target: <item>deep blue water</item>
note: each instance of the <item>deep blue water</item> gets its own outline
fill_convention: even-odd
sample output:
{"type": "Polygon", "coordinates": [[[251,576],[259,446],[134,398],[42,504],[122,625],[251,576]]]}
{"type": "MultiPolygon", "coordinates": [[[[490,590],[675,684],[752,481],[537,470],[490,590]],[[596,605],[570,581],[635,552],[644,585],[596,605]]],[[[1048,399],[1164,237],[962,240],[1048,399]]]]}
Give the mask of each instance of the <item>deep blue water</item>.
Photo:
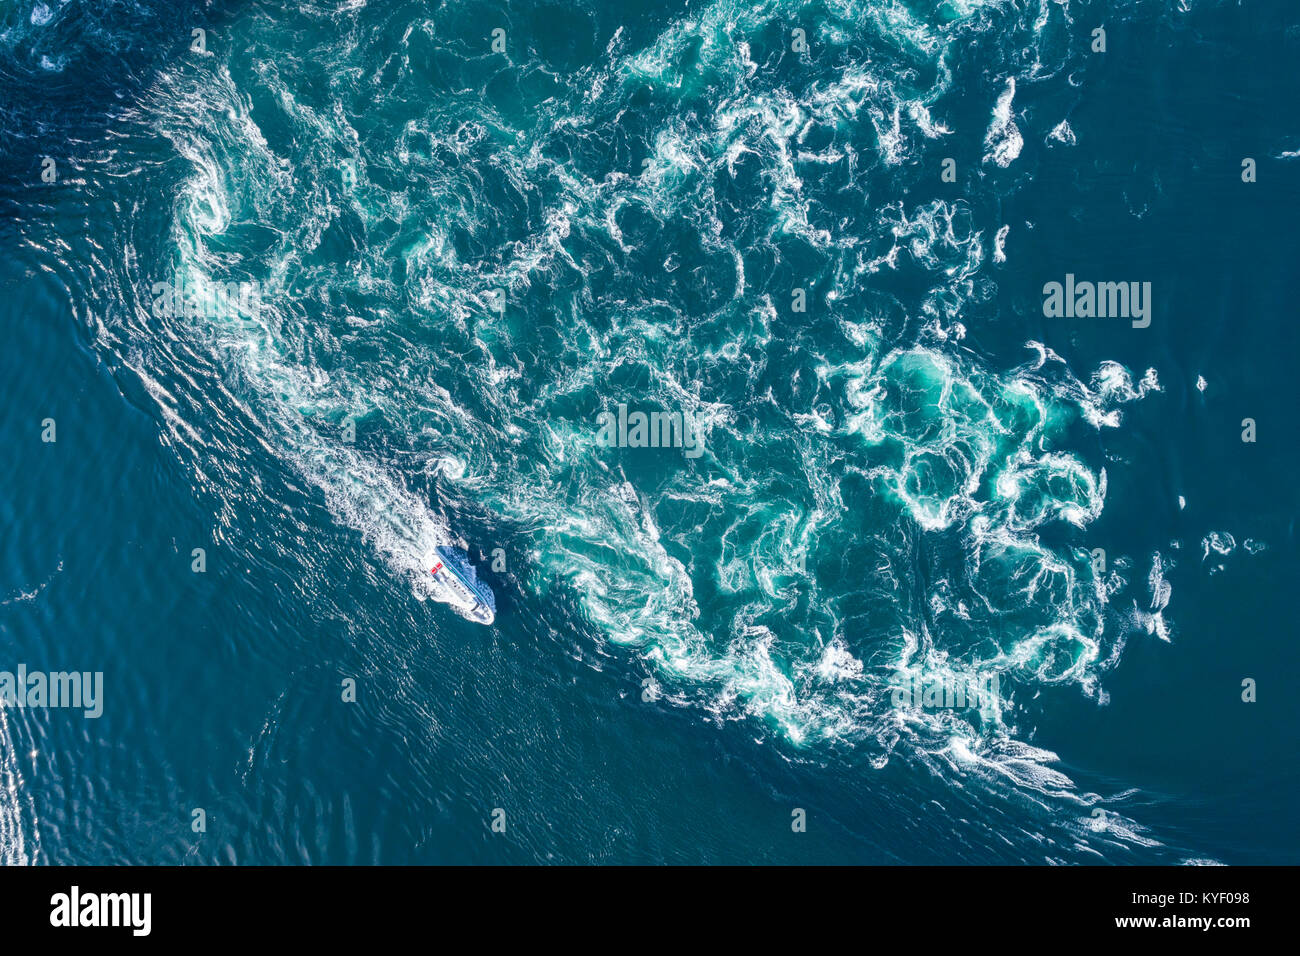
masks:
{"type": "Polygon", "coordinates": [[[1300,13],[1286,0],[1153,2],[381,3],[20,3],[0,4],[0,448],[0,670],[103,672],[103,716],[50,707],[0,707],[0,859],[36,863],[1297,863],[1297,646],[1296,212],[1300,209],[1300,13]],[[1151,319],[1045,317],[1043,286],[1069,274],[1086,281],[1151,283],[1151,319]],[[622,405],[696,422],[703,449],[603,447],[597,417],[622,405]],[[481,624],[427,571],[436,545],[462,547],[495,595],[495,620],[481,624]],[[900,705],[895,690],[916,681],[997,688],[989,708],[900,705]],[[257,294],[204,311],[159,308],[158,283],[198,290],[235,282],[257,294]]]}

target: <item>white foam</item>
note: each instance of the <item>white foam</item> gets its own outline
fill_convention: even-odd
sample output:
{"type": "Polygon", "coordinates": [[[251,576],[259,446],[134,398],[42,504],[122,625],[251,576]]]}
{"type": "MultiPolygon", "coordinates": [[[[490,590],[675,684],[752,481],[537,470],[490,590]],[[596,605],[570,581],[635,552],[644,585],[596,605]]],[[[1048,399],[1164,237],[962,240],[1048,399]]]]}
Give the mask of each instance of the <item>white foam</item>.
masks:
{"type": "Polygon", "coordinates": [[[1077,142],[1075,134],[1067,120],[1063,120],[1049,133],[1047,140],[1053,142],[1058,142],[1066,145],[1073,146],[1077,142]]]}
{"type": "Polygon", "coordinates": [[[1016,90],[1016,81],[1014,77],[1008,77],[1004,91],[999,95],[984,141],[987,152],[984,157],[985,162],[991,161],[1004,168],[1018,158],[1023,147],[1023,139],[1013,117],[1013,102],[1016,90]]]}

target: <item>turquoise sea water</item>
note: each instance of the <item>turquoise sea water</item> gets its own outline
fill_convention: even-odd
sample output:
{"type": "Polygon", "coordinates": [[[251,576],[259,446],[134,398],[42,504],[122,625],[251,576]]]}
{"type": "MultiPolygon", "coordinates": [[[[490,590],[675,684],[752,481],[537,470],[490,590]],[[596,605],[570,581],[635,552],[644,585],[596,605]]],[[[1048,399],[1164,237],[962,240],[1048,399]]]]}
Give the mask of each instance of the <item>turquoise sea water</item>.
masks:
{"type": "Polygon", "coordinates": [[[0,708],[0,852],[8,863],[758,862],[983,863],[1296,862],[1296,640],[1295,211],[1300,208],[1299,19],[1289,4],[1001,2],[79,4],[0,5],[0,234],[3,238],[0,669],[103,671],[103,717],[50,708],[0,708]],[[1043,317],[1043,285],[1066,278],[1152,283],[1151,321],[1043,317]],[[597,420],[620,405],[693,421],[704,449],[604,447],[597,420]],[[482,625],[427,571],[438,545],[463,547],[496,597],[495,621],[482,625]],[[900,706],[899,688],[994,688],[981,707],[900,706]]]}

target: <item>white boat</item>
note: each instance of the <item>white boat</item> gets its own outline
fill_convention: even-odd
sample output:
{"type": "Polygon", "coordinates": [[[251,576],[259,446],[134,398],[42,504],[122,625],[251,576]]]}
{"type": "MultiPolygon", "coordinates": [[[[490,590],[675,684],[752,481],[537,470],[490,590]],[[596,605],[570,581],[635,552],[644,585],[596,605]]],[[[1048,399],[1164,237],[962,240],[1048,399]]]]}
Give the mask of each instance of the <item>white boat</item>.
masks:
{"type": "Polygon", "coordinates": [[[495,618],[495,597],[490,587],[478,579],[477,574],[464,553],[455,548],[440,546],[435,548],[428,560],[430,573],[454,599],[452,603],[470,619],[485,624],[492,624],[495,618]]]}

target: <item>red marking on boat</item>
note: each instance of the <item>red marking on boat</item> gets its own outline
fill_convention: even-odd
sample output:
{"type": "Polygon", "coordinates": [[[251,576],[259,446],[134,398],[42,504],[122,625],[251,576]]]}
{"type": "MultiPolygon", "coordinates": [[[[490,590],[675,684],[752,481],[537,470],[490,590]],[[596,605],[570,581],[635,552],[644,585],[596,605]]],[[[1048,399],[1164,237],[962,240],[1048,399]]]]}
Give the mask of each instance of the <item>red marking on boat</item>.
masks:
{"type": "Polygon", "coordinates": [[[442,562],[440,562],[429,572],[432,574],[436,574],[443,566],[442,562]]]}

